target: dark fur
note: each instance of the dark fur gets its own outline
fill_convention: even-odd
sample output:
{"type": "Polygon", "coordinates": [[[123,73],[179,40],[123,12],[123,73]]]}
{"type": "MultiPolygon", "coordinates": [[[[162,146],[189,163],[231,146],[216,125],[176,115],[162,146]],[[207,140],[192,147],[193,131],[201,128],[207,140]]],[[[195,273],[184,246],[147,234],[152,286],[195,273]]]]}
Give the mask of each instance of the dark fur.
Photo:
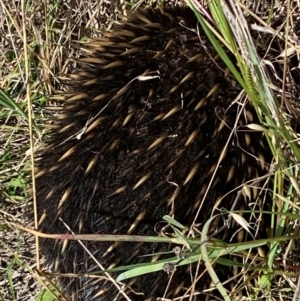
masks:
{"type": "MultiPolygon", "coordinates": [[[[165,214],[173,214],[175,219],[187,226],[191,226],[221,152],[227,142],[241,106],[231,103],[241,90],[232,77],[224,74],[225,67],[201,30],[199,38],[195,32],[197,26],[196,19],[190,9],[166,9],[164,13],[150,9],[133,14],[127,23],[119,26],[99,40],[92,40],[81,47],[86,50],[78,70],[69,82],[71,96],[66,95],[62,113],[55,121],[56,128],[51,132],[47,147],[41,156],[37,184],[39,215],[46,211],[47,217],[40,227],[42,231],[50,233],[68,233],[58,216],[76,233],[110,233],[125,234],[140,213],[146,212],[132,234],[145,235],[156,235],[154,228],[165,214]],[[88,121],[95,117],[100,122],[91,129],[88,121]],[[71,193],[60,207],[59,203],[68,188],[71,193]],[[138,187],[133,188],[144,175],[149,175],[148,179],[138,187]],[[163,141],[155,147],[148,149],[159,137],[164,137],[163,141]],[[185,184],[186,179],[193,168],[197,170],[193,177],[185,184]],[[148,76],[160,76],[145,80],[134,79],[141,75],[148,76]],[[179,84],[190,71],[195,72],[186,82],[179,84]],[[88,124],[88,128],[78,140],[75,136],[88,124]],[[186,146],[188,139],[194,131],[198,131],[196,137],[186,146]],[[161,118],[176,107],[177,111],[168,118],[161,118]],[[62,161],[62,156],[73,147],[73,152],[62,161]],[[213,95],[206,97],[215,85],[219,85],[213,95]],[[203,54],[196,61],[188,62],[196,54],[203,54]],[[103,59],[97,63],[85,60],[85,58],[103,59]],[[177,188],[178,192],[172,205],[170,200],[177,188]],[[117,189],[126,186],[123,192],[115,193],[117,189]],[[119,61],[118,66],[112,67],[108,64],[119,61]],[[146,38],[142,41],[132,41],[141,36],[146,38]],[[164,50],[170,40],[174,40],[168,49],[164,50]],[[128,50],[137,48],[130,54],[125,54],[128,50]],[[153,57],[162,50],[161,57],[153,57]],[[101,100],[92,100],[102,94],[101,100]],[[195,109],[201,100],[202,106],[195,109]],[[129,122],[122,125],[127,117],[129,122]],[[88,168],[92,161],[94,166],[88,168]]],[[[257,158],[259,153],[264,154],[265,148],[261,133],[251,133],[243,124],[257,122],[253,111],[254,120],[249,120],[244,113],[238,123],[238,127],[227,147],[226,155],[221,163],[211,188],[206,198],[197,222],[204,223],[210,215],[213,206],[219,198],[246,181],[266,172],[257,158]],[[245,140],[245,132],[251,138],[248,145],[245,140]],[[230,169],[235,176],[228,180],[230,169]]],[[[54,266],[54,260],[59,259],[58,272],[95,273],[99,269],[77,242],[70,242],[64,253],[59,253],[63,243],[45,239],[41,245],[48,264],[54,266]]],[[[87,242],[86,246],[106,268],[114,261],[121,265],[150,261],[149,257],[140,258],[137,256],[172,249],[172,246],[156,244],[121,243],[110,253],[102,257],[110,243],[87,242]]],[[[77,295],[78,300],[92,300],[92,296],[99,293],[95,300],[113,300],[116,291],[109,282],[95,282],[94,278],[77,277],[73,279],[65,278],[62,284],[67,293],[77,295]],[[100,294],[101,287],[108,289],[108,293],[100,294]]],[[[137,292],[143,292],[144,296],[128,293],[133,300],[143,300],[153,297],[162,297],[169,280],[167,273],[162,272],[144,276],[131,286],[137,292]]],[[[176,271],[167,293],[168,298],[183,295],[185,290],[175,290],[183,281],[185,289],[191,285],[191,278],[185,267],[176,271]]],[[[224,198],[220,206],[229,209],[237,193],[233,192],[224,198]]],[[[204,288],[205,280],[198,283],[197,291],[204,288]]],[[[195,300],[203,300],[201,293],[195,300]]],[[[248,104],[247,111],[252,110],[248,104]]]]}

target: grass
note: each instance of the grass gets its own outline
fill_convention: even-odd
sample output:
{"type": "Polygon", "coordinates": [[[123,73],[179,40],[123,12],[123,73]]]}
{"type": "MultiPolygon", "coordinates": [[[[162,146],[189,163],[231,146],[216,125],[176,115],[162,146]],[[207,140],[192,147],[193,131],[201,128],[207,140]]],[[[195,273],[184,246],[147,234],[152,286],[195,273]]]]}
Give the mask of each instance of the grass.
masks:
{"type": "MultiPolygon", "coordinates": [[[[224,60],[254,106],[260,118],[260,125],[252,125],[257,130],[264,131],[274,156],[272,170],[262,181],[273,181],[272,207],[268,212],[257,212],[255,204],[251,213],[254,217],[269,216],[270,226],[267,239],[262,240],[255,236],[246,242],[224,244],[209,236],[208,229],[218,213],[205,223],[201,233],[201,243],[183,234],[183,227],[169,217],[164,217],[172,226],[177,236],[177,243],[192,251],[177,255],[168,263],[185,264],[193,262],[198,264],[203,260],[210,275],[225,300],[232,298],[219,280],[212,261],[237,267],[235,292],[247,291],[247,300],[298,300],[298,265],[300,261],[297,255],[299,248],[298,222],[299,218],[298,195],[298,163],[300,156],[296,135],[291,129],[289,123],[291,116],[297,109],[293,102],[299,95],[298,89],[291,87],[294,83],[291,54],[299,52],[289,31],[290,24],[300,22],[295,19],[296,14],[287,7],[281,18],[281,27],[274,21],[277,2],[263,17],[249,11],[250,16],[255,19],[260,28],[271,32],[267,45],[259,45],[259,40],[252,37],[249,23],[244,23],[242,12],[229,6],[223,8],[220,1],[210,1],[208,8],[201,7],[195,1],[189,0],[188,4],[193,6],[201,24],[224,60]],[[223,42],[238,61],[232,62],[221,47],[219,41],[223,42]],[[257,48],[265,48],[264,61],[257,56],[257,48]],[[222,254],[232,254],[231,259],[222,258],[222,254]],[[277,30],[286,33],[286,37],[282,39],[277,30]],[[262,254],[262,246],[267,246],[267,254],[262,254]],[[274,70],[272,77],[269,70],[274,70]]],[[[79,56],[71,41],[83,39],[87,36],[97,36],[103,28],[109,29],[117,15],[109,14],[109,6],[99,9],[99,1],[79,1],[70,2],[58,1],[42,4],[18,1],[1,0],[0,5],[4,16],[0,22],[0,53],[1,57],[0,94],[1,145],[0,150],[0,188],[1,204],[0,211],[1,259],[0,282],[5,284],[0,287],[0,300],[55,300],[48,288],[55,294],[59,294],[54,285],[49,285],[39,273],[40,265],[33,257],[37,254],[34,244],[34,237],[25,231],[20,231],[16,224],[34,225],[25,217],[32,206],[31,198],[31,175],[33,163],[32,149],[36,150],[41,143],[44,132],[42,125],[49,117],[44,107],[51,95],[64,88],[60,84],[64,73],[72,71],[77,66],[70,58],[79,56]]],[[[127,278],[164,267],[164,261],[146,266],[133,266],[122,268],[118,280],[123,280],[127,278]]],[[[230,212],[222,213],[232,218],[247,234],[250,227],[259,227],[260,219],[245,220],[239,215],[240,211],[233,207],[230,212]]],[[[239,197],[249,196],[250,187],[256,183],[249,183],[239,190],[239,197]]],[[[120,13],[125,7],[129,8],[133,6],[129,1],[119,5],[120,13]]],[[[155,240],[159,242],[159,238],[142,238],[146,240],[155,240]]],[[[145,5],[144,1],[139,1],[136,6],[145,5]]],[[[74,237],[84,241],[84,236],[74,237]]],[[[241,4],[242,10],[248,10],[241,4]]]]}
{"type": "MultiPolygon", "coordinates": [[[[0,23],[0,55],[1,59],[0,72],[0,135],[1,139],[0,156],[1,165],[0,170],[0,191],[1,201],[0,212],[1,258],[0,281],[0,300],[34,300],[34,295],[40,290],[42,291],[36,300],[50,300],[46,291],[41,290],[42,280],[38,272],[40,263],[34,258],[37,253],[35,247],[34,237],[16,228],[15,223],[21,224],[32,225],[28,219],[28,211],[33,209],[31,197],[32,193],[31,168],[32,164],[30,148],[36,150],[41,143],[44,122],[49,118],[48,113],[43,108],[48,101],[50,95],[60,88],[60,77],[74,67],[68,58],[78,55],[72,46],[70,41],[82,39],[86,36],[96,36],[102,28],[110,28],[113,22],[109,11],[110,7],[109,3],[99,9],[99,1],[89,1],[88,5],[80,1],[53,1],[42,4],[22,1],[0,1],[1,18],[0,23]]],[[[122,6],[119,2],[118,11],[113,18],[117,18],[117,13],[121,17],[122,6]]]]}
{"type": "MultiPolygon", "coordinates": [[[[273,164],[276,168],[270,174],[274,183],[273,190],[273,200],[272,211],[264,213],[272,216],[269,234],[269,238],[265,240],[270,249],[266,255],[266,261],[263,265],[260,275],[255,281],[257,285],[253,291],[258,292],[267,291],[266,299],[270,299],[275,296],[282,299],[285,295],[280,291],[273,292],[274,282],[285,283],[287,279],[291,280],[287,275],[285,270],[277,270],[275,262],[285,261],[288,253],[282,254],[282,238],[287,243],[290,239],[285,236],[291,234],[288,223],[296,225],[299,217],[296,201],[293,196],[297,195],[299,190],[296,179],[298,175],[299,147],[295,137],[297,136],[289,126],[290,117],[279,103],[278,96],[284,99],[284,93],[277,95],[268,83],[273,82],[268,75],[265,67],[257,55],[255,44],[250,33],[249,24],[244,22],[244,16],[234,4],[230,1],[222,6],[220,1],[211,1],[208,8],[216,25],[213,27],[198,13],[199,20],[221,56],[246,92],[251,102],[255,107],[274,156],[273,164]],[[219,38],[236,57],[239,68],[239,75],[232,64],[224,55],[224,51],[219,45],[212,31],[217,32],[219,38]],[[294,158],[287,158],[285,154],[285,147],[291,150],[294,158]],[[292,217],[288,214],[295,211],[292,217]]],[[[205,262],[209,272],[215,283],[219,284],[218,288],[225,300],[231,300],[220,283],[207,257],[205,262]]],[[[269,25],[256,16],[256,20],[269,29],[272,24],[272,17],[268,15],[269,25]]],[[[288,44],[288,38],[285,38],[283,53],[287,54],[289,48],[294,46],[288,44]]],[[[249,251],[256,247],[257,239],[253,237],[253,242],[248,243],[249,251]]],[[[290,18],[281,21],[286,27],[285,33],[288,34],[290,18]]],[[[187,1],[196,11],[197,1],[187,1]]],[[[238,222],[245,230],[248,226],[247,221],[238,222]]],[[[283,77],[287,75],[287,60],[285,60],[283,77]]],[[[294,300],[298,300],[298,293],[288,295],[294,300]]],[[[285,291],[292,292],[291,281],[285,291]]],[[[273,30],[274,38],[280,39],[278,34],[273,30]]],[[[277,81],[277,89],[282,88],[281,82],[277,81]]],[[[260,296],[249,294],[249,299],[260,296]]],[[[207,229],[209,220],[202,229],[207,229]]],[[[270,40],[269,50],[273,45],[270,40]]],[[[293,79],[286,77],[293,84],[293,79]]],[[[204,245],[201,252],[205,252],[204,245]]],[[[298,236],[293,238],[297,240],[298,236]]]]}

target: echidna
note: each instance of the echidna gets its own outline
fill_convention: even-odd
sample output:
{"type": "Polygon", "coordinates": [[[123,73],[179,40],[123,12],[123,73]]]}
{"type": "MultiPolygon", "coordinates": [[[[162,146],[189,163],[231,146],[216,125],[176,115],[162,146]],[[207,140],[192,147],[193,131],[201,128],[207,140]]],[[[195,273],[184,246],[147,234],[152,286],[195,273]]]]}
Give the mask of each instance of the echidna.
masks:
{"type": "MultiPolygon", "coordinates": [[[[197,20],[190,8],[167,8],[139,10],[131,15],[126,23],[115,26],[112,32],[105,32],[101,38],[90,40],[83,44],[80,66],[70,77],[68,83],[69,91],[61,96],[64,108],[55,119],[45,148],[39,161],[39,170],[37,174],[38,208],[40,217],[45,214],[40,230],[49,233],[68,233],[64,223],[75,233],[90,234],[116,234],[157,235],[157,228],[164,215],[169,215],[185,226],[200,225],[208,219],[215,204],[224,196],[218,207],[230,208],[236,195],[236,187],[267,172],[268,165],[265,161],[265,143],[261,133],[250,131],[246,124],[256,122],[255,112],[249,104],[242,106],[242,100],[235,101],[241,90],[197,24],[197,20]]],[[[47,239],[42,242],[41,249],[48,265],[57,273],[76,273],[76,277],[64,277],[61,281],[63,291],[79,300],[121,300],[125,298],[102,274],[89,278],[87,274],[96,274],[100,270],[95,262],[76,241],[63,242],[47,239]]],[[[153,300],[158,297],[173,298],[184,295],[193,282],[192,275],[183,268],[177,270],[170,282],[167,274],[161,271],[141,277],[129,284],[124,290],[131,300],[153,300]]],[[[86,247],[105,268],[151,261],[151,257],[142,256],[170,250],[175,246],[156,244],[86,242],[86,247]]],[[[195,287],[193,300],[204,300],[200,290],[204,285],[202,279],[195,287]]]]}

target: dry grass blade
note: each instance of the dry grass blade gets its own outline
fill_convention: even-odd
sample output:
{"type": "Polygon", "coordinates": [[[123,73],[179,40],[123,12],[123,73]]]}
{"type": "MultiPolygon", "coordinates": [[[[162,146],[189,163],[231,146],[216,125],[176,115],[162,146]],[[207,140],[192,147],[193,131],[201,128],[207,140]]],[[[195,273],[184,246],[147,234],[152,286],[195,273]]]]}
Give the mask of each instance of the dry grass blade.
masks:
{"type": "MultiPolygon", "coordinates": [[[[291,67],[293,59],[298,56],[295,35],[299,27],[297,19],[299,12],[299,2],[287,0],[283,2],[279,1],[261,3],[254,0],[249,9],[243,1],[227,1],[218,0],[209,2],[213,18],[206,18],[220,30],[216,35],[222,34],[221,40],[226,41],[225,45],[231,50],[236,49],[240,51],[235,53],[245,85],[243,86],[261,118],[261,125],[247,125],[252,129],[265,132],[277,163],[283,169],[277,168],[274,178],[274,192],[280,200],[274,201],[273,208],[274,214],[271,215],[271,223],[274,233],[270,235],[276,237],[283,235],[284,231],[288,231],[288,226],[285,217],[276,216],[276,212],[285,214],[293,208],[290,196],[294,194],[293,189],[298,192],[298,170],[299,154],[298,137],[291,125],[292,118],[298,118],[299,112],[299,107],[295,100],[299,98],[299,87],[296,82],[299,77],[299,66],[291,67]],[[226,15],[232,34],[226,30],[226,26],[222,14],[226,15]],[[290,185],[288,192],[284,190],[286,176],[290,185]],[[269,41],[266,46],[258,44],[260,34],[263,42],[269,41]],[[261,48],[266,48],[266,53],[262,55],[261,48]],[[238,48],[234,46],[235,42],[229,42],[234,38],[238,48]],[[287,157],[286,152],[293,154],[287,157]],[[279,106],[279,96],[282,100],[279,106]],[[249,22],[253,17],[254,23],[249,22]],[[279,18],[282,23],[277,23],[279,18]],[[277,48],[279,43],[281,47],[277,48]],[[279,41],[277,45],[275,41],[279,41]],[[276,78],[274,81],[274,73],[276,78]]],[[[276,255],[280,251],[279,242],[275,239],[271,242],[268,260],[268,267],[272,270],[276,255]]],[[[270,275],[263,276],[270,290],[271,279],[275,279],[271,271],[270,275]]],[[[197,7],[196,1],[186,1],[191,2],[197,7]]],[[[249,199],[249,191],[244,191],[249,199]]],[[[265,286],[262,280],[261,285],[265,286]]],[[[206,12],[204,16],[210,14],[206,12]]]]}
{"type": "MultiPolygon", "coordinates": [[[[110,27],[117,16],[121,14],[123,4],[118,2],[115,7],[111,7],[111,1],[75,1],[33,2],[0,0],[0,113],[1,135],[0,159],[1,163],[0,176],[1,211],[0,216],[1,239],[8,247],[2,247],[1,260],[2,271],[0,276],[1,288],[0,300],[34,300],[34,296],[40,288],[38,282],[33,281],[34,274],[32,270],[25,269],[27,261],[31,261],[35,254],[33,241],[25,234],[26,242],[30,243],[31,248],[24,242],[24,248],[17,248],[17,242],[22,240],[18,230],[14,231],[7,230],[7,212],[24,218],[18,221],[25,224],[31,202],[26,205],[30,197],[29,191],[31,183],[29,172],[29,163],[28,156],[32,153],[29,149],[36,149],[40,142],[40,131],[36,124],[43,124],[47,114],[43,107],[49,95],[61,88],[59,84],[61,74],[74,68],[68,58],[77,56],[72,45],[74,39],[81,39],[85,36],[98,35],[101,28],[110,27]],[[28,121],[33,122],[34,118],[34,123],[28,128],[28,121]],[[30,138],[30,133],[33,126],[33,134],[30,138]],[[35,113],[28,117],[27,113],[35,113]],[[13,257],[21,259],[16,261],[13,257]],[[29,248],[31,253],[28,257],[29,248]]],[[[45,300],[46,296],[42,293],[36,300],[45,300]]]]}
{"type": "MultiPolygon", "coordinates": [[[[233,297],[232,292],[244,300],[296,300],[299,296],[299,228],[300,210],[298,205],[300,148],[299,143],[299,124],[300,72],[299,65],[300,5],[299,0],[249,1],[217,0],[202,1],[186,0],[187,4],[194,8],[202,27],[231,73],[244,91],[233,102],[243,107],[247,101],[253,104],[260,119],[242,126],[238,123],[246,113],[242,110],[237,113],[235,125],[224,122],[220,127],[231,127],[232,133],[220,155],[209,184],[200,188],[209,192],[215,188],[214,181],[227,181],[236,175],[237,170],[234,166],[219,180],[215,170],[224,168],[224,158],[235,142],[238,146],[241,133],[249,131],[266,136],[274,156],[274,170],[266,175],[254,175],[252,180],[239,187],[248,211],[241,207],[229,214],[244,231],[238,231],[230,238],[238,240],[242,236],[240,243],[224,244],[210,237],[215,219],[204,220],[203,233],[199,235],[200,226],[196,217],[202,213],[201,209],[205,196],[194,205],[197,212],[190,231],[172,217],[166,215],[163,220],[173,232],[159,238],[127,235],[106,237],[65,234],[49,234],[53,239],[78,239],[90,260],[94,258],[85,242],[92,239],[96,246],[97,240],[130,241],[148,243],[174,243],[183,246],[166,268],[164,260],[149,264],[114,268],[113,272],[122,272],[117,279],[106,276],[118,289],[125,299],[130,300],[118,282],[139,275],[168,268],[171,283],[176,271],[171,269],[185,265],[194,268],[187,278],[194,280],[182,298],[191,299],[193,295],[203,297],[202,293],[212,294],[216,287],[197,293],[196,283],[205,279],[205,271],[201,272],[203,260],[213,280],[224,299],[230,301],[233,297]],[[217,269],[219,265],[232,267],[239,272],[226,282],[220,283],[217,269]],[[259,238],[257,232],[266,225],[270,228],[263,239],[259,238]],[[226,290],[230,281],[235,284],[231,292],[226,290]],[[203,242],[200,253],[199,236],[203,242]]],[[[1,289],[0,300],[53,300],[57,298],[68,300],[54,285],[51,275],[41,274],[41,280],[34,270],[40,267],[31,260],[40,253],[33,248],[34,244],[29,233],[38,237],[44,235],[29,229],[39,225],[37,214],[33,223],[27,219],[32,192],[35,200],[34,169],[34,152],[41,143],[41,133],[39,125],[52,118],[54,110],[62,109],[61,102],[67,98],[67,94],[58,94],[67,89],[65,83],[70,79],[77,81],[76,75],[67,78],[65,73],[69,74],[78,68],[78,57],[92,53],[85,46],[91,38],[96,38],[102,35],[109,37],[111,28],[125,19],[129,11],[155,4],[160,1],[89,0],[29,2],[24,0],[0,0],[0,139],[0,193],[1,265],[3,269],[0,274],[1,289]],[[45,289],[35,298],[41,282],[45,289]],[[16,224],[27,224],[22,228],[26,233],[20,232],[16,224]],[[45,295],[45,291],[53,291],[52,297],[45,295]],[[52,112],[45,105],[46,101],[52,106],[52,112]]],[[[131,77],[111,99],[115,100],[127,94],[134,85],[161,80],[162,76],[156,71],[131,77]]],[[[191,167],[181,186],[173,179],[174,171],[165,179],[169,185],[176,187],[169,204],[183,188],[188,187],[211,154],[201,162],[191,167]]],[[[92,135],[93,131],[103,120],[95,113],[76,135],[68,137],[84,141],[85,135],[92,135]]],[[[179,105],[156,117],[163,122],[171,118],[179,111],[186,111],[184,94],[179,105]]],[[[149,152],[176,137],[166,135],[157,137],[147,148],[149,152]]],[[[106,57],[86,57],[80,62],[93,66],[105,65],[106,57]]],[[[148,181],[157,176],[149,172],[135,181],[134,190],[138,190],[148,181]]],[[[186,138],[185,146],[193,145],[202,135],[202,131],[196,130],[186,138]]],[[[123,69],[121,63],[115,61],[107,64],[103,70],[123,69]]],[[[87,276],[89,285],[100,281],[103,274],[87,276]]],[[[124,185],[107,197],[116,198],[128,188],[124,185]]],[[[213,210],[218,210],[225,198],[234,191],[230,191],[215,203],[213,210]]],[[[196,75],[194,71],[183,77],[179,85],[183,85],[196,75]]],[[[134,55],[137,49],[130,49],[130,42],[122,55],[134,55]]],[[[133,43],[145,42],[148,36],[132,38],[133,43]]],[[[216,93],[217,85],[206,95],[207,99],[216,93]]],[[[132,117],[129,113],[124,122],[123,127],[130,123],[132,117]]],[[[258,162],[263,162],[263,155],[258,153],[254,159],[258,162]]],[[[99,103],[106,95],[97,95],[94,101],[99,103]]],[[[79,103],[81,95],[76,95],[72,101],[79,103]]],[[[97,160],[90,161],[89,173],[97,160]]],[[[164,4],[173,5],[175,1],[164,0],[164,4]]],[[[93,79],[85,84],[91,85],[98,80],[93,79]]],[[[61,161],[71,156],[67,151],[61,161]]],[[[189,58],[196,63],[200,56],[189,58]]],[[[199,40],[205,38],[198,29],[199,40]]],[[[75,280],[82,275],[70,274],[75,280]]],[[[204,98],[198,102],[200,109],[204,102],[204,98]]],[[[96,267],[102,264],[94,257],[96,267]]],[[[48,127],[58,127],[56,121],[48,127]]],[[[249,165],[245,174],[253,169],[249,165]]],[[[111,148],[118,144],[117,138],[111,148]]],[[[179,87],[173,87],[172,94],[179,87]]],[[[156,59],[163,54],[157,53],[156,59]]]]}

